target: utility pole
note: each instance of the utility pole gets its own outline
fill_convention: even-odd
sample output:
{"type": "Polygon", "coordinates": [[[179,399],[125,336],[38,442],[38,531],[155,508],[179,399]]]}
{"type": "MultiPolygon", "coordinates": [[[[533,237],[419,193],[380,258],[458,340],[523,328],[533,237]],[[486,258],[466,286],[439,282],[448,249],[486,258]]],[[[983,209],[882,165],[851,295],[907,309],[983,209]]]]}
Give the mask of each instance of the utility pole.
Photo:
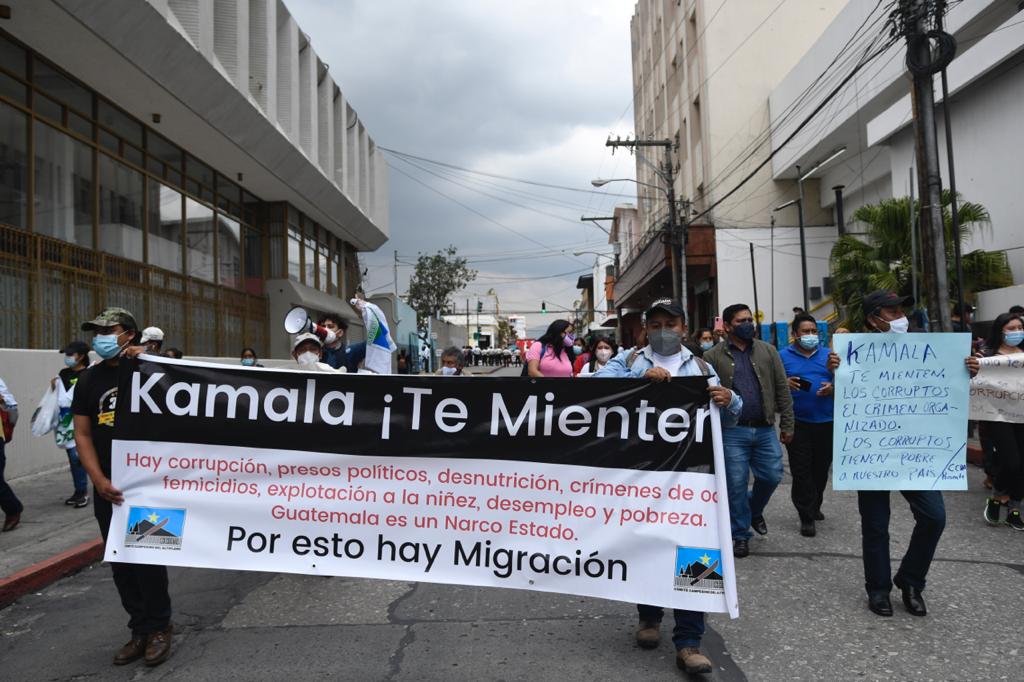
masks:
{"type": "MultiPolygon", "coordinates": [[[[964,298],[962,256],[960,233],[959,210],[959,199],[957,195],[954,162],[954,157],[950,110],[951,106],[948,88],[947,68],[942,67],[941,74],[942,106],[943,110],[944,128],[947,156],[947,168],[949,176],[949,187],[951,199],[951,227],[954,251],[955,269],[957,281],[957,304],[956,311],[961,321],[962,329],[967,329],[964,298]]],[[[936,9],[936,22],[938,30],[942,31],[943,23],[944,0],[939,0],[936,9]]]]}
{"type": "Polygon", "coordinates": [[[909,225],[911,240],[911,263],[912,285],[912,295],[915,301],[915,306],[920,305],[919,301],[917,261],[918,259],[916,215],[914,208],[915,201],[914,180],[914,170],[912,166],[909,170],[909,178],[908,182],[909,192],[909,225]]]}
{"type": "Polygon", "coordinates": [[[662,147],[665,151],[665,160],[664,167],[656,173],[664,183],[668,203],[669,215],[668,225],[666,231],[667,241],[670,245],[670,256],[673,297],[680,302],[689,319],[686,273],[686,256],[687,224],[680,224],[674,186],[672,152],[676,145],[672,139],[656,140],[622,140],[618,138],[614,140],[609,138],[606,142],[606,146],[614,148],[625,147],[632,149],[640,147],[662,147]]]}
{"type": "Polygon", "coordinates": [[[467,346],[472,345],[470,341],[471,337],[470,314],[470,300],[468,297],[466,300],[466,318],[467,340],[467,346]]]}
{"type": "Polygon", "coordinates": [[[394,263],[393,267],[394,283],[394,293],[396,301],[396,312],[397,310],[397,304],[399,293],[398,270],[398,252],[396,249],[394,252],[394,263]]]}
{"type": "MultiPolygon", "coordinates": [[[[929,10],[933,9],[934,0],[902,0],[901,6],[908,49],[907,65],[913,76],[912,100],[919,193],[921,206],[920,213],[922,260],[925,298],[930,305],[929,317],[937,321],[938,331],[947,332],[952,331],[946,265],[945,240],[941,203],[941,185],[934,97],[933,76],[943,65],[933,58],[928,25],[929,10]]],[[[944,3],[938,3],[937,11],[942,12],[944,3]]]]}
{"type": "Polygon", "coordinates": [[[798,210],[799,232],[802,284],[802,296],[803,310],[806,312],[810,310],[809,306],[808,295],[809,284],[807,270],[807,260],[805,234],[804,211],[804,195],[802,185],[803,176],[802,176],[799,164],[796,168],[798,179],[798,185],[799,199],[797,204],[798,210]]]}
{"type": "Polygon", "coordinates": [[[754,244],[750,241],[749,246],[750,258],[752,277],[754,304],[754,311],[755,321],[760,329],[761,319],[758,302],[756,278],[756,274],[754,250],[754,244]]]}

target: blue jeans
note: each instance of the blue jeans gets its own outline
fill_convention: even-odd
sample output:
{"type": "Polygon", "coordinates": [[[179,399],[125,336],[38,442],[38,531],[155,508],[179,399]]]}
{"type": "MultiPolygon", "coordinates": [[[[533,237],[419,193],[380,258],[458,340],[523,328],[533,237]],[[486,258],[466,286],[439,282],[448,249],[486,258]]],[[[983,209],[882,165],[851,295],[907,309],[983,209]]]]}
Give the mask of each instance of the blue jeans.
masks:
{"type": "MultiPolygon", "coordinates": [[[[921,590],[925,589],[925,579],[946,521],[943,497],[940,491],[900,491],[910,505],[915,521],[910,543],[895,577],[896,583],[900,586],[914,587],[921,590]]],[[[889,539],[890,491],[858,491],[858,505],[861,517],[863,559],[865,574],[865,586],[868,593],[889,593],[892,587],[889,539]]]]}
{"type": "Polygon", "coordinates": [[[723,429],[723,443],[731,522],[732,539],[748,540],[752,535],[750,528],[752,518],[762,516],[768,502],[783,476],[782,450],[773,426],[751,427],[737,425],[723,429]],[[753,472],[754,482],[752,489],[748,491],[749,472],[753,472]]]}
{"type": "Polygon", "coordinates": [[[73,481],[75,493],[84,494],[87,492],[88,482],[87,474],[80,461],[76,447],[72,447],[66,449],[73,481]]]}
{"type": "Polygon", "coordinates": [[[0,434],[0,509],[8,516],[12,516],[20,514],[23,510],[22,504],[4,478],[4,472],[6,464],[5,447],[5,443],[2,434],[0,434]]]}
{"type": "MultiPolygon", "coordinates": [[[[699,648],[702,637],[705,631],[704,612],[674,609],[675,626],[673,630],[673,642],[677,650],[687,647],[694,647],[699,648]]],[[[664,608],[655,606],[639,604],[637,606],[640,620],[659,623],[663,620],[664,608]]]]}

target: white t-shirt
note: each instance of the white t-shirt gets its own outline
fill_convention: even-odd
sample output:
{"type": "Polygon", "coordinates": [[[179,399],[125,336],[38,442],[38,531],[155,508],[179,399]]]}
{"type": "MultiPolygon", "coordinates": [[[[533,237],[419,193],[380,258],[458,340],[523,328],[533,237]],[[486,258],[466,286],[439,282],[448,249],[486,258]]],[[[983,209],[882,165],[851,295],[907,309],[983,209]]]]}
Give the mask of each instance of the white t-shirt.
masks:
{"type": "Polygon", "coordinates": [[[584,363],[578,375],[579,377],[590,376],[595,372],[601,369],[607,365],[607,363],[603,364],[597,363],[595,369],[591,372],[591,364],[588,360],[588,362],[584,363]]]}
{"type": "Polygon", "coordinates": [[[652,358],[655,366],[666,370],[674,376],[681,363],[681,357],[682,353],[681,351],[669,356],[663,356],[652,352],[652,358]]]}

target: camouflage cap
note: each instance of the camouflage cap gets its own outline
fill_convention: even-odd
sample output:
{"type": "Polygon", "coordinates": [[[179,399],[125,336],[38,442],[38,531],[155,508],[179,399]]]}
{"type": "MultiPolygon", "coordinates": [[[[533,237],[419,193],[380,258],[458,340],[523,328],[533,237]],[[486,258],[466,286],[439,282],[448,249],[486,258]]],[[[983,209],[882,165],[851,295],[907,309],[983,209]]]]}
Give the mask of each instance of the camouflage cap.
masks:
{"type": "Polygon", "coordinates": [[[108,307],[101,312],[96,318],[90,321],[83,323],[81,327],[82,331],[92,331],[98,328],[109,327],[117,325],[121,325],[127,329],[137,330],[138,326],[134,317],[128,310],[118,307],[108,307]]]}

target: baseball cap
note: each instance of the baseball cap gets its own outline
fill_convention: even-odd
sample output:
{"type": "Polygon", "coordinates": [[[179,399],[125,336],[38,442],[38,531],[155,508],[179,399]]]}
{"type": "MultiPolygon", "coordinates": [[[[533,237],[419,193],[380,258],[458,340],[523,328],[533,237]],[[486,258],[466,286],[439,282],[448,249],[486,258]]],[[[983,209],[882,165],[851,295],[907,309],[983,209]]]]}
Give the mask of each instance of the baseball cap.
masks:
{"type": "Polygon", "coordinates": [[[128,329],[137,330],[138,328],[135,318],[128,310],[118,307],[107,307],[97,317],[90,321],[85,322],[81,326],[81,331],[93,331],[98,328],[108,327],[116,325],[120,325],[128,329]]]}
{"type": "Polygon", "coordinates": [[[662,298],[654,301],[647,309],[644,313],[645,320],[655,311],[662,311],[674,317],[681,317],[685,320],[685,313],[680,303],[674,299],[666,298],[662,298]]]}
{"type": "Polygon", "coordinates": [[[164,333],[159,327],[146,327],[142,332],[141,343],[145,343],[149,341],[164,341],[164,333]]]}
{"type": "Polygon", "coordinates": [[[63,348],[58,351],[65,355],[75,354],[88,355],[89,351],[89,346],[81,340],[74,340],[69,343],[63,348]]]}
{"type": "Polygon", "coordinates": [[[864,297],[863,302],[863,311],[865,315],[870,315],[882,307],[895,307],[912,306],[915,302],[912,296],[901,296],[891,291],[879,290],[871,293],[864,297]]]}
{"type": "Polygon", "coordinates": [[[293,351],[300,345],[306,341],[314,341],[318,346],[322,347],[322,342],[319,337],[312,333],[306,332],[297,335],[293,337],[292,348],[293,351]]]}

